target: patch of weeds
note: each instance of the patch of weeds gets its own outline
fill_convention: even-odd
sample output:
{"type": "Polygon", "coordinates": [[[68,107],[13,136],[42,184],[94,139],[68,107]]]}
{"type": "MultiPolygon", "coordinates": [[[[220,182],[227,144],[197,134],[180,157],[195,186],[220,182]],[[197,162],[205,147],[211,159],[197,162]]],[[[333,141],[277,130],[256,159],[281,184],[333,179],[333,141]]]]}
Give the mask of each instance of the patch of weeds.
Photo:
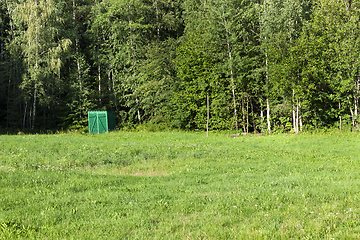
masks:
{"type": "Polygon", "coordinates": [[[0,239],[8,239],[33,238],[38,230],[39,229],[34,228],[30,226],[25,226],[22,224],[18,223],[15,221],[9,221],[5,222],[5,221],[0,222],[0,239]]]}

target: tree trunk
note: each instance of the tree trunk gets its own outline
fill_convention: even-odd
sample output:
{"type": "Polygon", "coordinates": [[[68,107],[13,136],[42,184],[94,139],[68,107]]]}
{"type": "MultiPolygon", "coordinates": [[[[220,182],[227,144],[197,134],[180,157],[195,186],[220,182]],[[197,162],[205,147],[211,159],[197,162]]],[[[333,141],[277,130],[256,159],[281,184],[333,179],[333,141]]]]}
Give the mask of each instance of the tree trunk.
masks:
{"type": "Polygon", "coordinates": [[[98,67],[98,98],[100,108],[101,106],[101,101],[102,103],[101,94],[101,67],[99,62],[98,67]]]}
{"type": "Polygon", "coordinates": [[[359,90],[359,79],[357,79],[356,83],[355,81],[356,87],[356,91],[354,101],[354,111],[355,125],[355,129],[358,129],[357,117],[358,113],[358,106],[359,90]]]}
{"type": "Polygon", "coordinates": [[[230,74],[231,80],[232,94],[234,111],[235,129],[238,130],[237,112],[236,107],[235,87],[234,80],[234,75],[232,65],[232,53],[229,40],[229,30],[227,27],[227,22],[225,17],[224,8],[222,7],[223,18],[222,19],[226,34],[227,49],[228,51],[228,57],[230,61],[230,74]]]}
{"type": "Polygon", "coordinates": [[[304,130],[303,129],[302,119],[301,108],[301,103],[299,102],[298,106],[299,104],[299,119],[300,131],[304,130]]]}
{"type": "MultiPolygon", "coordinates": [[[[139,111],[139,107],[138,107],[137,112],[139,124],[141,124],[141,116],[139,111]]],[[[140,106],[139,105],[138,99],[135,93],[135,98],[137,106],[140,106]]]]}
{"type": "Polygon", "coordinates": [[[351,102],[348,96],[347,97],[349,104],[350,111],[351,115],[353,128],[355,128],[355,123],[354,114],[351,106],[351,102]]]}
{"type": "Polygon", "coordinates": [[[61,99],[61,69],[59,66],[58,71],[58,82],[59,80],[58,95],[60,101],[61,99]]]}
{"type": "Polygon", "coordinates": [[[32,118],[32,108],[30,107],[29,111],[28,122],[27,127],[31,127],[32,125],[32,120],[31,122],[32,118]]]}
{"type": "Polygon", "coordinates": [[[254,133],[258,132],[256,130],[255,118],[254,114],[253,105],[252,101],[250,101],[251,111],[252,116],[252,120],[254,132],[254,133]]]}
{"type": "Polygon", "coordinates": [[[109,74],[108,72],[109,82],[111,77],[112,87],[112,88],[114,99],[115,108],[117,113],[119,112],[117,104],[117,94],[115,88],[114,77],[111,69],[111,65],[109,65],[109,74]]]}
{"type": "Polygon", "coordinates": [[[23,118],[23,132],[24,130],[26,125],[26,121],[27,109],[27,101],[25,101],[24,115],[23,118]]]}
{"type": "Polygon", "coordinates": [[[156,2],[156,10],[157,24],[157,39],[159,44],[160,42],[160,34],[159,19],[158,4],[158,0],[156,2]]]}
{"type": "MultiPolygon", "coordinates": [[[[77,37],[75,37],[75,46],[76,56],[76,60],[78,75],[78,81],[80,92],[79,96],[80,108],[81,109],[80,114],[80,121],[82,118],[82,105],[83,107],[82,98],[82,91],[83,93],[82,84],[82,77],[80,64],[79,47],[79,41],[77,37]]],[[[73,0],[73,26],[75,30],[76,31],[77,31],[76,24],[76,5],[75,0],[73,0]]]]}
{"type": "MultiPolygon", "coordinates": [[[[270,116],[270,111],[269,94],[269,81],[268,64],[268,56],[266,48],[265,50],[265,60],[266,72],[266,76],[267,96],[266,102],[267,104],[267,122],[268,132],[270,135],[271,131],[270,116]]],[[[266,1],[264,0],[264,16],[266,13],[266,1]]],[[[267,40],[266,36],[264,37],[265,41],[267,40]]],[[[260,21],[260,28],[261,26],[261,19],[260,21]]]]}
{"type": "MultiPolygon", "coordinates": [[[[134,47],[133,46],[132,33],[131,20],[130,16],[131,10],[131,5],[128,5],[129,11],[128,19],[129,23],[130,38],[131,50],[132,50],[133,64],[134,64],[136,58],[135,53],[134,47]]],[[[133,95],[135,95],[135,100],[138,108],[137,109],[137,113],[139,122],[141,125],[141,117],[139,109],[139,102],[136,94],[133,95]]],[[[136,87],[136,84],[135,85],[136,87]]]]}
{"type": "Polygon", "coordinates": [[[31,128],[34,129],[35,125],[36,108],[36,102],[37,86],[36,86],[37,84],[35,79],[34,95],[33,107],[32,124],[31,128]]]}
{"type": "Polygon", "coordinates": [[[265,133],[264,132],[264,117],[263,110],[262,99],[260,99],[261,101],[260,105],[261,107],[261,111],[260,115],[261,119],[261,134],[265,133]]]}
{"type": "Polygon", "coordinates": [[[266,66],[266,77],[267,91],[267,97],[266,101],[267,105],[267,123],[268,131],[269,135],[271,133],[270,116],[270,111],[269,96],[268,98],[269,93],[268,92],[269,92],[268,87],[269,89],[269,84],[268,67],[268,59],[267,52],[265,52],[265,56],[266,56],[265,60],[266,66]]]}
{"type": "Polygon", "coordinates": [[[294,98],[295,93],[294,92],[294,88],[293,91],[292,98],[292,102],[293,112],[292,110],[293,114],[293,129],[295,134],[297,132],[296,127],[296,120],[295,107],[296,109],[295,104],[295,98],[294,100],[295,96],[294,98]]]}
{"type": "Polygon", "coordinates": [[[249,111],[248,113],[249,107],[249,98],[247,93],[246,96],[247,104],[246,113],[247,125],[246,130],[247,135],[249,132],[249,111]]]}
{"type": "Polygon", "coordinates": [[[341,103],[339,99],[339,129],[341,132],[342,128],[342,118],[341,120],[342,117],[340,112],[341,110],[341,103]]]}
{"type": "Polygon", "coordinates": [[[267,97],[267,120],[268,132],[270,135],[271,131],[270,118],[270,107],[269,100],[267,97]]]}
{"type": "MultiPolygon", "coordinates": [[[[35,80],[34,87],[33,112],[32,129],[36,128],[35,127],[36,108],[37,93],[38,69],[38,43],[39,45],[38,38],[38,28],[37,19],[37,15],[34,17],[36,17],[35,24],[36,24],[35,31],[35,45],[36,49],[35,58],[35,71],[34,82],[35,80]]],[[[37,2],[36,0],[36,4],[37,6],[37,2]]]]}
{"type": "Polygon", "coordinates": [[[209,95],[207,95],[207,122],[206,127],[207,131],[206,129],[207,133],[207,137],[208,137],[209,125],[209,95]]]}
{"type": "Polygon", "coordinates": [[[299,104],[297,99],[296,110],[296,133],[300,132],[299,131],[299,104]]]}
{"type": "Polygon", "coordinates": [[[241,96],[241,102],[242,118],[242,122],[243,130],[244,134],[246,132],[245,121],[245,109],[243,108],[245,108],[244,104],[245,106],[244,100],[245,102],[244,97],[244,93],[242,93],[241,96]]]}

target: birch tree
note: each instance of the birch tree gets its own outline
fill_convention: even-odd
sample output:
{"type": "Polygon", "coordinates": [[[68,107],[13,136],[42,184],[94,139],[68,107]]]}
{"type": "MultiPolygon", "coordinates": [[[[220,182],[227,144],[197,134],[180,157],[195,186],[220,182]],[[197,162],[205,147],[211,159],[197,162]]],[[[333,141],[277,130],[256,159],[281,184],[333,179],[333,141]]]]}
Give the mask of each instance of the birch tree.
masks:
{"type": "Polygon", "coordinates": [[[210,99],[210,128],[223,128],[230,125],[232,129],[237,129],[238,125],[236,99],[235,85],[234,72],[232,69],[232,45],[230,40],[228,16],[225,12],[227,6],[222,6],[221,2],[217,1],[197,1],[189,0],[184,3],[185,27],[185,35],[177,51],[178,55],[177,64],[180,83],[175,100],[180,108],[184,110],[183,114],[189,123],[193,124],[191,128],[196,128],[205,129],[206,117],[206,100],[208,94],[210,99]]]}
{"type": "Polygon", "coordinates": [[[262,48],[264,52],[265,57],[264,61],[265,65],[265,81],[266,103],[266,110],[267,132],[271,134],[270,112],[270,99],[269,101],[270,93],[270,80],[269,59],[268,52],[270,47],[271,41],[270,37],[273,32],[274,34],[274,25],[272,21],[270,21],[274,19],[271,13],[273,12],[269,10],[272,9],[273,5],[269,4],[269,0],[264,0],[263,2],[262,9],[260,9],[260,18],[259,22],[261,31],[262,44],[262,48]]]}
{"type": "Polygon", "coordinates": [[[57,40],[56,36],[58,24],[61,20],[59,16],[54,2],[50,0],[45,1],[33,0],[28,0],[18,5],[15,16],[15,21],[17,21],[24,26],[23,33],[19,38],[23,52],[24,60],[26,67],[26,72],[21,87],[32,100],[31,113],[31,128],[35,127],[38,99],[45,95],[45,89],[46,79],[52,71],[56,71],[61,63],[61,59],[58,58],[58,53],[69,46],[71,40],[65,39],[57,40]]]}
{"type": "Polygon", "coordinates": [[[353,128],[357,129],[358,103],[358,94],[359,52],[358,48],[359,44],[359,16],[358,7],[356,2],[329,0],[320,0],[315,4],[311,21],[307,24],[300,40],[299,47],[302,50],[297,52],[297,55],[303,56],[302,78],[307,80],[302,85],[307,89],[308,101],[311,105],[312,115],[324,122],[330,122],[330,119],[338,118],[339,126],[342,113],[347,112],[351,119],[353,128]],[[317,104],[315,99],[320,99],[322,107],[316,108],[313,104],[317,104]],[[343,106],[346,106],[346,112],[343,106]]]}
{"type": "Polygon", "coordinates": [[[301,35],[302,26],[307,10],[307,3],[297,0],[288,0],[284,1],[270,0],[264,0],[264,9],[262,17],[262,23],[263,43],[265,54],[265,62],[267,83],[271,76],[273,88],[281,91],[278,94],[282,95],[284,99],[289,99],[292,104],[292,122],[293,130],[296,134],[302,127],[301,108],[301,101],[300,96],[302,95],[300,81],[299,83],[300,73],[299,65],[297,64],[298,58],[291,50],[297,44],[297,38],[301,35]]]}

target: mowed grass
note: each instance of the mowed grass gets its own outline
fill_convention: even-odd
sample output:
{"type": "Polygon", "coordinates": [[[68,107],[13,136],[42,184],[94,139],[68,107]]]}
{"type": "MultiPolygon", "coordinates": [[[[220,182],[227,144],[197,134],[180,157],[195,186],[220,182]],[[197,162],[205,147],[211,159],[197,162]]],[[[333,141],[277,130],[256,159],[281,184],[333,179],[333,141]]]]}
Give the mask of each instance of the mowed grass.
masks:
{"type": "Polygon", "coordinates": [[[0,136],[0,239],[18,238],[65,239],[259,239],[287,239],[291,238],[326,239],[360,239],[360,139],[358,134],[296,135],[281,135],[233,138],[229,135],[217,134],[192,133],[175,132],[151,133],[112,132],[108,134],[92,135],[73,134],[0,136]]]}

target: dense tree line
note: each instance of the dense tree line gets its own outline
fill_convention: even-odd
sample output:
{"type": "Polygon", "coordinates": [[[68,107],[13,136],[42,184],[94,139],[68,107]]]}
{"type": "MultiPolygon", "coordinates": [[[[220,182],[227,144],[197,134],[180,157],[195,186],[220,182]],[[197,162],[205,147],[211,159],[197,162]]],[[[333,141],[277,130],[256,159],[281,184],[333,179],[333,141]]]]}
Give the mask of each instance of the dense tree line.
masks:
{"type": "Polygon", "coordinates": [[[235,129],[244,132],[301,131],[306,128],[341,127],[358,128],[360,71],[360,1],[342,0],[121,0],[0,0],[1,27],[0,46],[0,127],[24,129],[84,128],[87,124],[87,110],[108,110],[116,113],[119,126],[132,126],[146,123],[161,124],[172,128],[193,129],[205,129],[207,120],[207,98],[209,98],[210,129],[219,130],[235,129]]]}

